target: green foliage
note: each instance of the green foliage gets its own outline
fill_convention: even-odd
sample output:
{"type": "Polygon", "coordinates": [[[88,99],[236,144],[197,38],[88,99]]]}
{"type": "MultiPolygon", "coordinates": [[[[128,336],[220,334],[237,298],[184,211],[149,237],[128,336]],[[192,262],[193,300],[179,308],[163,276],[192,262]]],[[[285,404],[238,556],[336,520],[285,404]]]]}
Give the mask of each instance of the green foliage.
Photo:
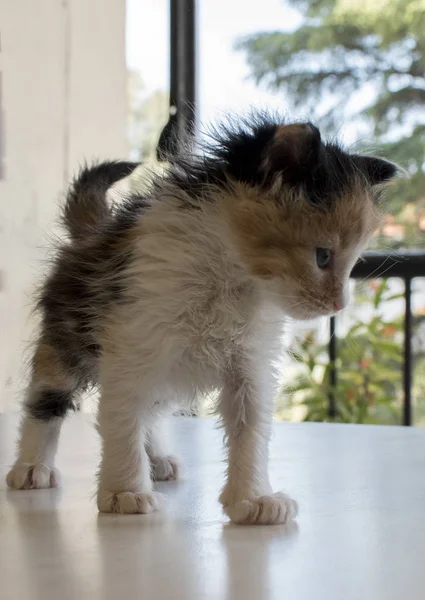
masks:
{"type": "MultiPolygon", "coordinates": [[[[406,202],[416,203],[421,216],[425,215],[425,93],[425,0],[301,0],[292,0],[291,4],[301,12],[304,18],[301,26],[292,32],[273,31],[251,35],[238,41],[237,48],[244,52],[255,81],[285,94],[286,103],[319,121],[322,128],[335,133],[348,119],[351,126],[357,124],[362,137],[372,136],[381,153],[398,162],[407,169],[411,179],[401,182],[395,191],[390,209],[398,213],[406,202]]],[[[407,231],[401,221],[401,239],[394,241],[393,246],[425,244],[425,235],[421,219],[416,219],[415,226],[407,231]]]]}
{"type": "Polygon", "coordinates": [[[168,104],[168,96],[163,90],[157,90],[149,94],[146,93],[140,73],[137,71],[128,71],[128,95],[129,107],[128,130],[128,138],[133,159],[139,161],[150,162],[154,161],[156,154],[156,146],[162,129],[167,122],[169,109],[168,104]]]}
{"type": "Polygon", "coordinates": [[[335,420],[340,422],[363,423],[400,423],[402,355],[402,317],[384,321],[381,314],[382,304],[396,300],[401,296],[392,294],[388,288],[387,280],[383,280],[378,284],[370,283],[369,294],[357,297],[363,308],[359,313],[367,313],[367,306],[371,312],[369,316],[354,323],[344,335],[337,338],[338,357],[336,365],[337,373],[337,384],[333,388],[330,383],[330,375],[332,367],[329,361],[327,347],[318,344],[314,333],[310,332],[302,339],[297,342],[292,353],[299,364],[299,371],[287,389],[283,391],[278,415],[283,416],[289,408],[293,414],[295,408],[301,411],[303,420],[312,421],[322,421],[335,420]],[[332,393],[336,407],[336,417],[331,419],[329,415],[329,399],[332,393]]]}

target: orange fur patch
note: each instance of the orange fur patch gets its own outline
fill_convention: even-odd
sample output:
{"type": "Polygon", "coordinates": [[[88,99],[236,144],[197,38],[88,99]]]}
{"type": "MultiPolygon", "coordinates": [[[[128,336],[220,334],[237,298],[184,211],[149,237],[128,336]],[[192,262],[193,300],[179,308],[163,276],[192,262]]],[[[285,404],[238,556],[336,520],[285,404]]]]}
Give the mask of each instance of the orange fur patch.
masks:
{"type": "Polygon", "coordinates": [[[291,192],[282,188],[266,193],[237,184],[235,188],[236,194],[229,197],[225,203],[231,227],[235,237],[240,254],[252,275],[263,278],[282,277],[303,277],[317,247],[331,248],[342,254],[366,240],[376,228],[378,220],[376,210],[371,199],[366,191],[357,186],[335,203],[330,210],[315,208],[305,198],[291,196],[291,192]]]}

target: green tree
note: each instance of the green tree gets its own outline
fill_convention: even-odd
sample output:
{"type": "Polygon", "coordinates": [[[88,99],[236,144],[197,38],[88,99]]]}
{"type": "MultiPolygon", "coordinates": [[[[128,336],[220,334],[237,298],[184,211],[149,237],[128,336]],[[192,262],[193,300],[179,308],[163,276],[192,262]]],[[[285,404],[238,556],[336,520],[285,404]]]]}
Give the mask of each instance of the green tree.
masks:
{"type": "Polygon", "coordinates": [[[289,33],[278,31],[253,34],[238,41],[237,48],[244,51],[254,80],[274,90],[284,92],[288,105],[318,121],[328,133],[338,131],[349,119],[350,125],[357,124],[360,137],[373,137],[381,152],[406,168],[410,176],[408,180],[402,180],[391,198],[390,211],[397,214],[405,235],[392,245],[425,244],[425,0],[287,0],[303,13],[302,26],[289,33]],[[402,206],[411,203],[414,209],[403,214],[402,206]]]}

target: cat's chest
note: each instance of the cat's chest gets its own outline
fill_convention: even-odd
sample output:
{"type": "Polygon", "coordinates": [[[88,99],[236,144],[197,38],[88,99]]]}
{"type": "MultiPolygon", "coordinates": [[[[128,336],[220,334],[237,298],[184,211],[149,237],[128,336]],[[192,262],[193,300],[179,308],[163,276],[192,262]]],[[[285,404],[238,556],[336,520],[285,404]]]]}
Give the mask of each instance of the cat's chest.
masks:
{"type": "Polygon", "coordinates": [[[255,299],[249,291],[236,289],[230,292],[217,288],[201,295],[187,304],[184,321],[190,338],[195,343],[207,342],[212,343],[223,343],[236,342],[244,337],[255,319],[256,308],[255,299]]]}
{"type": "Polygon", "coordinates": [[[263,307],[254,294],[241,294],[210,294],[204,297],[202,302],[197,302],[188,306],[181,320],[181,339],[183,352],[179,372],[182,382],[191,381],[195,386],[197,390],[207,390],[218,385],[224,373],[234,361],[235,355],[254,355],[261,354],[260,346],[267,346],[267,341],[264,336],[265,324],[263,307]]]}
{"type": "Polygon", "coordinates": [[[186,343],[181,366],[184,380],[189,379],[196,389],[206,391],[219,385],[222,375],[228,368],[237,349],[244,346],[248,337],[248,327],[246,323],[230,320],[228,314],[219,319],[217,317],[217,322],[212,321],[208,324],[203,323],[203,329],[198,330],[197,334],[190,335],[184,339],[186,343]]]}

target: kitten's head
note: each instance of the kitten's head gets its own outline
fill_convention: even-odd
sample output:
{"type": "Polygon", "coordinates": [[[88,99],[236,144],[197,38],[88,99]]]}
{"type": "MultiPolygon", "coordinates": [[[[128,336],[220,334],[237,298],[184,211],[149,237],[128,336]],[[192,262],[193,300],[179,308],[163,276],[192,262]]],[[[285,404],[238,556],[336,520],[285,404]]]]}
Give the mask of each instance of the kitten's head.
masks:
{"type": "Polygon", "coordinates": [[[301,124],[281,124],[264,119],[242,130],[227,132],[215,152],[221,171],[226,173],[230,193],[225,200],[231,231],[241,258],[247,269],[289,316],[298,319],[307,319],[332,314],[342,309],[348,303],[348,279],[351,271],[378,224],[378,203],[384,187],[397,175],[397,166],[379,158],[348,153],[336,144],[323,142],[318,129],[309,123],[301,124]]]}

